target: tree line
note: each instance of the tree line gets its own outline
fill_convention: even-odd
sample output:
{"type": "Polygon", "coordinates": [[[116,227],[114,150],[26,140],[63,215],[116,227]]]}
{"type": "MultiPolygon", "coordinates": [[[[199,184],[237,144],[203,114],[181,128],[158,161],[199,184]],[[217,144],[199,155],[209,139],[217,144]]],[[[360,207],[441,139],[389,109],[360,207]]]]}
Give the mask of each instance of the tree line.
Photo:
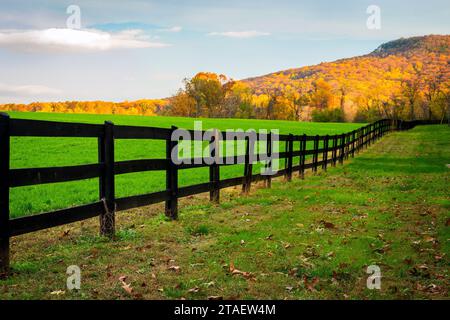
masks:
{"type": "Polygon", "coordinates": [[[257,119],[305,121],[340,122],[351,120],[361,122],[371,122],[382,118],[405,119],[409,120],[422,119],[443,121],[448,115],[450,108],[450,84],[442,72],[427,74],[423,72],[423,67],[419,64],[414,64],[411,71],[401,78],[394,81],[380,80],[370,83],[367,88],[356,90],[346,81],[327,81],[321,77],[309,82],[291,82],[287,84],[265,84],[257,91],[244,81],[235,81],[224,76],[213,73],[202,72],[189,79],[184,79],[184,87],[177,92],[169,101],[162,113],[167,115],[193,117],[234,118],[253,118],[257,119]]]}

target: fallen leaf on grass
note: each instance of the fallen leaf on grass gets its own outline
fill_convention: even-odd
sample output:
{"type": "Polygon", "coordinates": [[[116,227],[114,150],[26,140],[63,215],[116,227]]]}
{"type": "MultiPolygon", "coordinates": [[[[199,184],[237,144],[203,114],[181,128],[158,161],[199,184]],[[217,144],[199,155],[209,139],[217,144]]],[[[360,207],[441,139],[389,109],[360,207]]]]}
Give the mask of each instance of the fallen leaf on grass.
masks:
{"type": "Polygon", "coordinates": [[[304,284],[307,289],[308,290],[313,292],[314,291],[318,291],[315,288],[315,287],[318,283],[320,278],[314,277],[310,282],[306,276],[303,277],[304,283],[304,284]]]}
{"type": "Polygon", "coordinates": [[[200,288],[199,290],[199,287],[195,287],[188,290],[189,293],[195,293],[199,292],[200,288]]]}
{"type": "Polygon", "coordinates": [[[208,298],[206,299],[211,300],[223,300],[223,297],[221,296],[208,296],[208,298]]]}
{"type": "Polygon", "coordinates": [[[179,272],[180,271],[180,267],[178,266],[169,266],[168,269],[169,270],[176,272],[179,272]]]}
{"type": "Polygon", "coordinates": [[[326,220],[321,220],[320,223],[323,224],[324,227],[328,229],[334,229],[335,227],[335,225],[333,223],[325,221],[326,220]]]}
{"type": "Polygon", "coordinates": [[[405,258],[403,261],[404,263],[408,265],[412,265],[412,261],[413,262],[411,258],[405,258]]]}
{"type": "Polygon", "coordinates": [[[127,284],[125,280],[127,279],[127,276],[123,276],[119,277],[119,279],[120,283],[121,281],[122,287],[128,294],[132,294],[133,293],[133,289],[130,284],[127,284]]]}
{"type": "Polygon", "coordinates": [[[124,283],[122,286],[122,287],[128,294],[132,294],[133,293],[133,289],[130,284],[128,284],[124,283]]]}
{"type": "Polygon", "coordinates": [[[430,236],[426,236],[424,239],[425,242],[433,242],[433,244],[436,240],[436,239],[430,236]]]}
{"type": "Polygon", "coordinates": [[[124,282],[127,278],[127,276],[120,276],[119,279],[120,282],[124,282]]]}
{"type": "Polygon", "coordinates": [[[338,284],[338,274],[334,269],[332,272],[332,282],[336,284],[337,282],[338,284]]]}
{"type": "Polygon", "coordinates": [[[288,274],[291,276],[293,276],[297,275],[298,271],[298,268],[291,268],[293,269],[289,270],[288,274]]]}
{"type": "Polygon", "coordinates": [[[65,291],[60,290],[54,291],[53,291],[49,294],[58,296],[60,295],[64,295],[65,293],[65,291]]]}
{"type": "Polygon", "coordinates": [[[68,236],[71,230],[72,229],[68,229],[64,230],[60,238],[68,236]]]}
{"type": "Polygon", "coordinates": [[[443,260],[441,259],[445,256],[443,255],[435,255],[434,257],[435,261],[438,261],[443,260]]]}
{"type": "Polygon", "coordinates": [[[423,292],[427,292],[433,294],[439,293],[442,289],[442,288],[432,283],[428,285],[425,286],[420,284],[421,283],[416,283],[416,289],[423,292]]]}
{"type": "Polygon", "coordinates": [[[430,284],[426,287],[426,291],[430,293],[439,293],[441,290],[442,289],[438,286],[432,283],[430,284]]]}
{"type": "Polygon", "coordinates": [[[374,249],[373,251],[380,254],[383,254],[390,250],[390,245],[388,244],[386,245],[382,246],[384,247],[374,249]]]}
{"type": "Polygon", "coordinates": [[[248,279],[252,279],[253,277],[252,273],[243,271],[236,269],[233,262],[230,262],[230,266],[229,269],[232,275],[242,275],[243,277],[248,279]]]}
{"type": "Polygon", "coordinates": [[[428,270],[428,266],[424,264],[420,265],[418,265],[417,268],[421,270],[428,270]]]}

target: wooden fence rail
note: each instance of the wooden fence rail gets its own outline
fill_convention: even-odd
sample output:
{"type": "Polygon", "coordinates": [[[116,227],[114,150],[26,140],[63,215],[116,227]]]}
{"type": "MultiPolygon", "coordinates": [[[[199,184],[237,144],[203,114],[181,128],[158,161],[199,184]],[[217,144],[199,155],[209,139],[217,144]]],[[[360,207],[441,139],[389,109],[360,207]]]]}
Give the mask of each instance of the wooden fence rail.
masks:
{"type": "MultiPolygon", "coordinates": [[[[210,201],[219,202],[221,189],[242,184],[243,193],[249,193],[253,181],[265,181],[270,188],[272,178],[284,175],[289,182],[297,171],[300,178],[304,178],[304,173],[308,168],[316,172],[319,167],[325,170],[330,165],[342,164],[349,155],[353,156],[362,149],[391,130],[398,129],[408,129],[420,123],[416,122],[401,122],[384,119],[342,135],[311,136],[305,135],[277,135],[278,141],[284,141],[286,146],[285,152],[272,153],[273,134],[252,134],[257,138],[256,142],[267,141],[267,154],[254,154],[255,142],[247,133],[236,134],[235,139],[246,141],[246,152],[244,157],[225,157],[220,154],[217,147],[211,156],[216,159],[221,159],[223,164],[199,162],[177,165],[172,161],[171,152],[178,142],[171,139],[175,126],[169,129],[163,128],[128,126],[119,126],[107,121],[103,125],[16,119],[10,119],[8,115],[0,113],[0,273],[7,273],[9,269],[10,238],[16,236],[98,216],[100,220],[100,234],[113,238],[115,231],[115,212],[165,201],[165,214],[175,220],[178,213],[178,199],[199,193],[210,192],[210,201]],[[98,163],[72,166],[40,168],[10,169],[10,137],[26,137],[86,137],[98,139],[98,163]],[[97,202],[54,211],[11,219],[9,205],[10,188],[32,185],[80,180],[99,178],[99,198],[97,202]],[[166,190],[147,194],[116,198],[115,193],[115,175],[144,171],[166,171],[166,190]],[[120,139],[153,139],[166,141],[166,159],[151,159],[120,161],[115,161],[114,141],[120,139]],[[210,170],[209,182],[183,187],[178,187],[178,170],[208,166],[210,170]],[[267,160],[269,156],[285,160],[285,167],[279,170],[273,175],[254,174],[252,168],[254,162],[267,160]],[[233,160],[233,164],[244,164],[243,176],[234,178],[220,179],[220,167],[230,164],[229,160],[233,160]],[[294,145],[299,146],[298,150],[294,150],[294,145]],[[298,163],[294,163],[294,158],[298,158],[298,163]]],[[[210,141],[219,146],[219,136],[215,133],[210,141]]],[[[193,139],[204,134],[196,135],[193,130],[189,130],[193,139]]]]}

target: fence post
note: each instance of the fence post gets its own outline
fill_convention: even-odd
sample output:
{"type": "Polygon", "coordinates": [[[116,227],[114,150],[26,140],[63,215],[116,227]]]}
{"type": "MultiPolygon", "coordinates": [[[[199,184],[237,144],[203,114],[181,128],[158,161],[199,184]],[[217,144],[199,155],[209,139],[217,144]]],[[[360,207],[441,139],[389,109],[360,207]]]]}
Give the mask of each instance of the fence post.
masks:
{"type": "Polygon", "coordinates": [[[372,141],[374,144],[377,139],[377,123],[375,122],[372,127],[372,141]]]}
{"type": "Polygon", "coordinates": [[[293,134],[289,134],[289,137],[287,143],[288,152],[287,165],[287,173],[286,175],[287,181],[291,181],[292,180],[292,176],[293,158],[293,134]]]}
{"type": "Polygon", "coordinates": [[[253,165],[252,165],[254,149],[253,150],[253,145],[254,141],[248,136],[245,137],[246,143],[246,149],[245,160],[244,171],[243,186],[242,190],[244,194],[248,194],[250,191],[251,187],[252,173],[252,169],[253,165]]]}
{"type": "Polygon", "coordinates": [[[305,160],[306,154],[305,156],[306,148],[306,134],[303,134],[301,137],[300,146],[300,150],[299,169],[299,177],[302,179],[304,179],[305,166],[305,160]]]}
{"type": "Polygon", "coordinates": [[[358,154],[359,154],[361,146],[361,128],[359,128],[356,133],[356,150],[358,154]]]}
{"type": "Polygon", "coordinates": [[[353,130],[351,134],[351,142],[352,146],[351,153],[352,158],[354,158],[355,152],[355,146],[356,134],[356,130],[353,130]]]}
{"type": "Polygon", "coordinates": [[[371,134],[370,132],[370,137],[371,143],[369,144],[373,144],[375,140],[374,139],[375,128],[375,124],[371,124],[370,128],[371,134]]]}
{"type": "Polygon", "coordinates": [[[365,129],[364,127],[359,130],[361,130],[360,139],[360,149],[362,152],[362,150],[364,146],[364,137],[365,129]]]}
{"type": "Polygon", "coordinates": [[[363,127],[361,130],[361,144],[360,148],[361,150],[362,151],[365,145],[365,136],[366,128],[363,127]]]}
{"type": "Polygon", "coordinates": [[[2,113],[0,115],[0,191],[0,277],[5,276],[9,273],[10,255],[10,244],[9,215],[10,215],[9,208],[9,186],[10,152],[10,128],[9,115],[2,113]]]}
{"type": "Polygon", "coordinates": [[[322,167],[323,170],[327,171],[328,154],[329,136],[330,135],[326,135],[324,139],[324,144],[323,148],[324,150],[322,158],[323,162],[322,167]]]}
{"type": "Polygon", "coordinates": [[[333,137],[333,142],[332,159],[332,166],[334,167],[336,166],[337,158],[337,153],[338,137],[339,136],[335,135],[333,137]]]}
{"type": "Polygon", "coordinates": [[[382,135],[382,121],[379,121],[377,125],[378,130],[377,131],[377,139],[380,139],[382,135]]]}
{"type": "Polygon", "coordinates": [[[349,133],[345,134],[345,160],[348,160],[350,151],[350,139],[351,135],[352,134],[349,133]]]}
{"type": "Polygon", "coordinates": [[[317,172],[318,162],[318,158],[319,140],[319,135],[316,135],[314,139],[314,145],[313,162],[313,172],[315,173],[317,172]]]}
{"type": "Polygon", "coordinates": [[[377,141],[379,137],[379,123],[378,121],[374,123],[374,141],[377,141]]]}
{"type": "Polygon", "coordinates": [[[375,128],[376,124],[374,122],[374,124],[370,126],[370,130],[372,133],[370,135],[370,140],[372,140],[371,144],[373,144],[375,141],[375,131],[376,133],[375,128]]]}
{"type": "Polygon", "coordinates": [[[367,149],[370,145],[370,126],[371,128],[370,124],[366,129],[366,147],[367,149]]]}
{"type": "Polygon", "coordinates": [[[104,165],[103,176],[100,180],[102,181],[101,194],[105,210],[100,216],[100,234],[111,238],[114,237],[115,231],[115,197],[114,164],[114,124],[109,121],[105,121],[104,126],[103,153],[99,155],[104,157],[104,165]]]}
{"type": "Polygon", "coordinates": [[[105,136],[103,135],[99,137],[98,138],[98,160],[99,164],[101,164],[103,169],[100,171],[99,180],[99,200],[102,201],[105,197],[105,145],[105,136]]]}
{"type": "Polygon", "coordinates": [[[370,140],[370,144],[373,144],[375,140],[374,134],[375,132],[375,124],[371,124],[370,127],[370,134],[369,136],[370,140]]]}
{"type": "Polygon", "coordinates": [[[364,127],[362,133],[362,148],[360,149],[365,149],[363,148],[367,146],[366,142],[367,140],[367,127],[364,127]]]}
{"type": "Polygon", "coordinates": [[[342,134],[340,140],[341,142],[340,147],[339,162],[342,166],[344,160],[345,150],[345,134],[342,134]]]}
{"type": "Polygon", "coordinates": [[[214,158],[214,163],[209,167],[210,175],[210,201],[217,203],[219,203],[220,199],[220,190],[219,186],[220,178],[220,171],[219,161],[220,157],[219,148],[220,148],[218,131],[217,128],[214,132],[214,135],[211,140],[210,149],[211,157],[214,158]]]}
{"type": "MultiPolygon", "coordinates": [[[[272,164],[268,159],[270,159],[272,155],[272,132],[269,132],[267,135],[266,148],[266,152],[267,158],[265,166],[266,172],[266,174],[268,170],[271,170],[272,164]]],[[[271,188],[271,179],[272,175],[271,174],[267,174],[266,179],[266,186],[267,188],[271,188]]]]}
{"type": "MultiPolygon", "coordinates": [[[[172,160],[171,156],[172,154],[172,150],[176,149],[174,155],[178,157],[177,146],[178,141],[173,141],[170,137],[166,142],[166,158],[168,162],[168,167],[166,171],[166,190],[169,190],[170,194],[170,198],[165,203],[165,215],[175,221],[178,217],[178,170],[176,164],[172,160]]],[[[173,125],[171,128],[172,132],[178,128],[173,125]]]]}

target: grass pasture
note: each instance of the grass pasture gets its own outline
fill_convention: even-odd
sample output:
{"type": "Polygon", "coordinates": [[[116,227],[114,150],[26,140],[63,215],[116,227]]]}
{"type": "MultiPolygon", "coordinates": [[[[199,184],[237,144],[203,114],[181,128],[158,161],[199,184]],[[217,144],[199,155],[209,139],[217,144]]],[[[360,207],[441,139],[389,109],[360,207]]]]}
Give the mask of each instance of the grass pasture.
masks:
{"type": "MultiPolygon", "coordinates": [[[[11,243],[13,276],[0,282],[0,299],[25,298],[46,299],[205,299],[212,296],[235,299],[448,299],[450,239],[450,168],[450,129],[446,126],[420,126],[409,131],[391,133],[343,165],[315,175],[308,174],[303,181],[294,176],[292,183],[287,183],[281,178],[274,179],[271,190],[256,185],[249,196],[241,196],[239,187],[222,190],[220,205],[209,203],[205,194],[181,199],[179,221],[167,221],[162,203],[117,214],[117,239],[110,241],[98,236],[98,219],[93,219],[14,238],[11,243]],[[81,291],[66,291],[66,267],[74,264],[80,266],[82,273],[81,291]],[[378,264],[382,273],[381,291],[366,289],[367,265],[378,264]],[[133,290],[125,290],[123,281],[133,290]]],[[[329,126],[330,133],[341,128],[329,126]]],[[[77,161],[85,161],[81,154],[77,161]]]]}
{"type": "MultiPolygon", "coordinates": [[[[11,168],[20,168],[62,166],[97,163],[97,140],[93,138],[49,138],[27,137],[13,137],[11,144],[11,168]]],[[[57,209],[98,201],[98,179],[87,179],[89,180],[12,188],[11,193],[11,217],[17,217],[42,212],[52,211],[57,209]]],[[[228,129],[268,129],[279,129],[281,134],[331,134],[344,133],[358,128],[361,124],[319,123],[302,123],[286,121],[243,120],[237,119],[201,119],[203,123],[203,130],[211,128],[217,128],[224,131],[228,129]]],[[[106,120],[110,120],[119,125],[132,125],[141,126],[168,127],[175,125],[181,128],[194,129],[194,119],[190,118],[104,115],[55,114],[37,113],[17,113],[11,112],[11,118],[17,118],[90,123],[102,123],[106,120]]],[[[143,172],[120,175],[116,176],[116,197],[122,197],[159,191],[164,190],[165,176],[165,171],[143,172]]],[[[116,161],[165,157],[165,142],[161,140],[116,140],[115,144],[116,154],[116,161]]],[[[179,171],[180,187],[209,181],[209,168],[200,168],[179,171]]],[[[221,179],[243,176],[243,165],[235,165],[221,168],[221,179]]],[[[255,165],[253,169],[256,173],[259,167],[255,165]]]]}

